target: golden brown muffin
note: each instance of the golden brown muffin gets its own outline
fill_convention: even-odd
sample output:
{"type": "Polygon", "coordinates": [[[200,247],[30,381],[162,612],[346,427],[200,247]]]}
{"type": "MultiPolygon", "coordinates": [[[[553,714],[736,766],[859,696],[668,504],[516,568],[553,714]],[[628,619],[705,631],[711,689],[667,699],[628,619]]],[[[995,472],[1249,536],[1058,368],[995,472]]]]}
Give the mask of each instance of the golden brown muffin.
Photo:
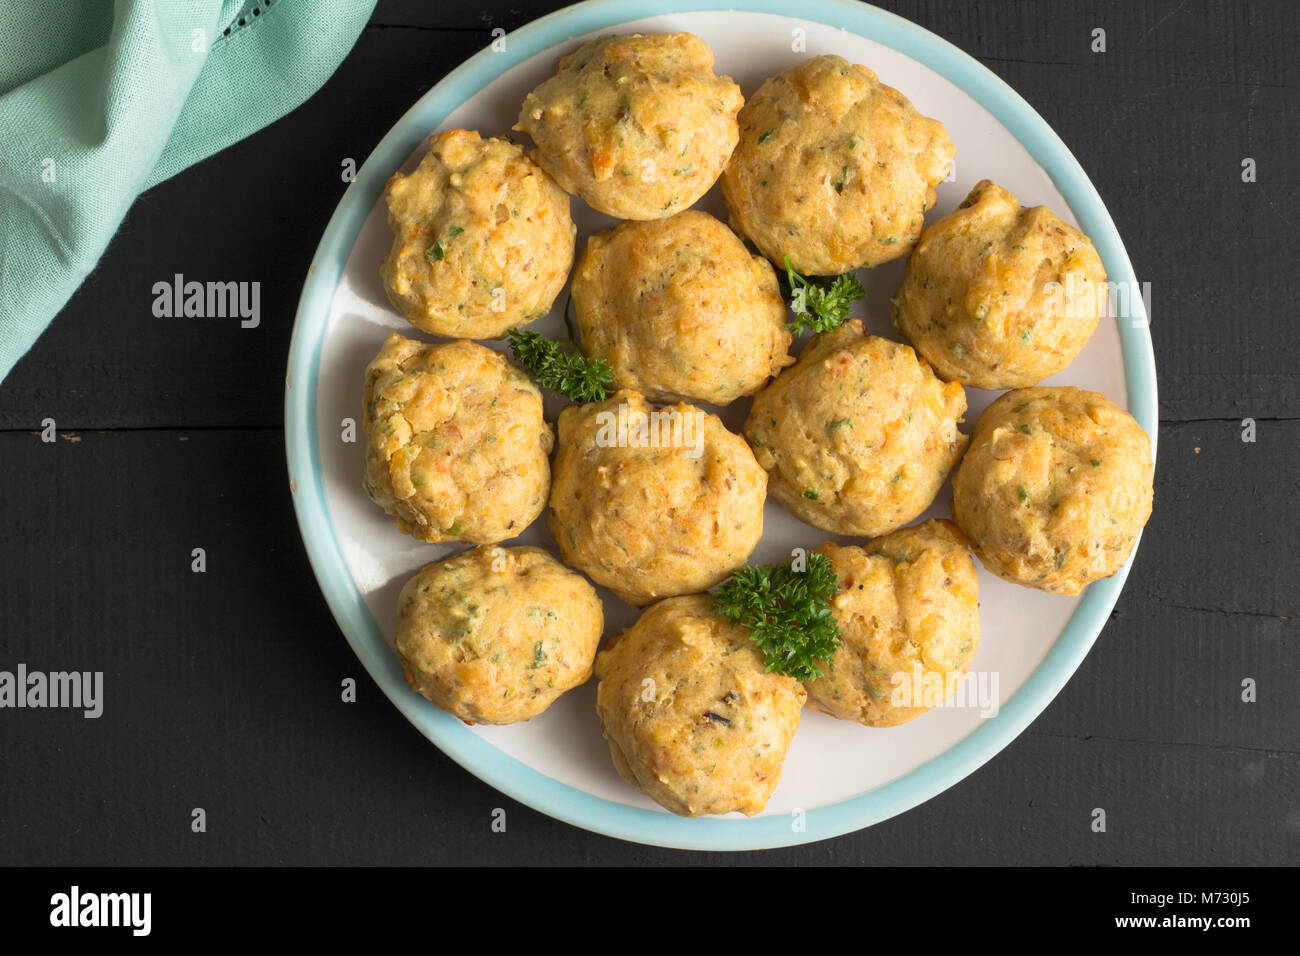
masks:
{"type": "Polygon", "coordinates": [[[835,717],[877,727],[895,726],[911,720],[952,696],[979,646],[978,575],[964,535],[950,520],[930,520],[877,538],[860,547],[824,543],[817,551],[832,560],[839,587],[831,605],[840,629],[842,643],[820,678],[806,683],[811,705],[835,717]]]}
{"type": "Polygon", "coordinates": [[[908,346],[865,334],[861,321],[853,320],[809,340],[795,365],[781,373],[756,399],[743,429],[759,463],[769,473],[770,491],[795,517],[831,533],[873,536],[890,532],[916,518],[930,505],[968,441],[957,429],[967,406],[961,385],[941,382],[908,346]]]}
{"type": "Polygon", "coordinates": [[[744,563],[762,535],[766,477],[742,438],[728,431],[717,417],[688,404],[656,409],[635,391],[621,390],[603,403],[567,406],[561,414],[548,521],[563,560],[637,607],[664,597],[699,591],[714,585],[744,563]]]}
{"type": "Polygon", "coordinates": [[[430,149],[412,175],[394,174],[386,188],[389,226],[395,238],[380,270],[388,296],[395,308],[417,328],[436,335],[470,338],[496,338],[547,313],[566,281],[574,256],[576,229],[569,213],[569,198],[545,172],[525,156],[521,148],[502,138],[482,139],[477,132],[454,129],[430,137],[430,149]]]}
{"type": "Polygon", "coordinates": [[[722,178],[723,194],[736,231],[752,240],[763,254],[780,266],[786,257],[799,273],[818,275],[838,274],[907,256],[921,232],[925,212],[934,206],[937,185],[947,174],[955,151],[942,123],[919,114],[903,94],[879,82],[873,71],[831,55],[812,57],[765,81],[739,112],[740,141],[722,178]]]}
{"type": "Polygon", "coordinates": [[[1007,392],[986,409],[978,420],[969,448],[953,479],[952,513],[986,568],[1006,580],[1058,594],[1077,594],[1088,583],[1114,574],[1126,562],[1152,510],[1153,464],[1149,437],[1130,415],[1098,393],[1065,387],[1038,387],[1007,392]]]}
{"type": "Polygon", "coordinates": [[[713,54],[702,40],[688,33],[604,36],[560,59],[558,73],[526,96],[515,129],[529,133],[538,148],[530,155],[564,187],[599,211],[621,219],[653,219],[671,215],[693,205],[717,181],[738,139],[736,115],[744,100],[738,86],[727,77],[713,74],[713,54]]]}
{"type": "Polygon", "coordinates": [[[1107,297],[1106,273],[1089,237],[1060,220],[1047,206],[1022,207],[1014,195],[986,179],[980,182],[956,211],[926,228],[906,267],[904,279],[894,305],[894,322],[943,379],[992,390],[1032,385],[1064,369],[1082,349],[1094,331],[1107,297]]]}
{"type": "Polygon", "coordinates": [[[562,693],[588,680],[603,630],[603,610],[594,588],[580,575],[567,569],[541,548],[484,545],[427,566],[405,584],[399,596],[396,648],[407,683],[418,693],[466,723],[504,724],[529,719],[546,710],[562,693]]]}
{"type": "Polygon", "coordinates": [[[518,535],[541,513],[550,485],[548,456],[555,439],[543,417],[542,395],[525,374],[498,352],[465,340],[438,345],[421,343],[393,333],[366,370],[364,427],[367,437],[364,487],[369,497],[396,518],[399,530],[425,541],[497,542],[518,535]]]}
{"type": "Polygon", "coordinates": [[[751,255],[737,236],[705,212],[689,210],[663,220],[627,222],[590,238],[573,274],[572,294],[582,349],[589,357],[609,361],[616,385],[636,390],[655,402],[687,401],[723,405],[761,388],[771,376],[794,360],[787,354],[792,338],[786,326],[786,309],[773,268],[764,258],[751,255]]]}
{"type": "Polygon", "coordinates": [[[737,811],[751,817],[763,809],[775,788],[806,697],[805,689],[794,679],[765,671],[763,657],[742,627],[732,626],[710,609],[710,596],[701,594],[666,599],[647,609],[633,626],[614,639],[597,657],[597,710],[619,775],[671,812],[688,817],[737,811]]]}

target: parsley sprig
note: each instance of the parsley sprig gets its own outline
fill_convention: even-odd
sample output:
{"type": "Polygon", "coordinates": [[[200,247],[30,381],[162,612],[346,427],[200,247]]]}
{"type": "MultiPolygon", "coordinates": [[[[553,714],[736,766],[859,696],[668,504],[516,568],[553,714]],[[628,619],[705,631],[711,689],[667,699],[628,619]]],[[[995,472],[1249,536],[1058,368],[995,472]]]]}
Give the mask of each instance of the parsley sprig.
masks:
{"type": "Polygon", "coordinates": [[[566,396],[578,403],[602,402],[612,391],[612,371],[607,361],[589,359],[576,350],[565,352],[565,344],[547,339],[535,332],[524,330],[511,330],[508,334],[511,348],[516,359],[541,386],[566,396]]]}
{"type": "Polygon", "coordinates": [[[796,317],[787,326],[796,336],[804,331],[823,332],[836,328],[845,321],[854,302],[866,296],[866,291],[852,272],[833,277],[804,277],[793,269],[787,256],[784,261],[790,294],[789,304],[796,317]]]}
{"type": "Polygon", "coordinates": [[[730,624],[744,626],[764,656],[767,670],[804,681],[823,676],[819,664],[830,661],[840,643],[839,627],[829,604],[837,590],[837,579],[831,561],[824,554],[807,554],[806,570],[795,571],[792,564],[742,567],[716,590],[712,603],[713,609],[724,616],[730,624]]]}

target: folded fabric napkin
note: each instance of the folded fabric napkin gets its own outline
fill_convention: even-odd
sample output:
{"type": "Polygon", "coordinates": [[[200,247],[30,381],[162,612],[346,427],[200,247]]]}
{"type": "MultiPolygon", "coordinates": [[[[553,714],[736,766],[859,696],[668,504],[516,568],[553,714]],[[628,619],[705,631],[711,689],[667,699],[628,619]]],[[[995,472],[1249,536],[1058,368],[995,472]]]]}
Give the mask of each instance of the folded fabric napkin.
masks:
{"type": "Polygon", "coordinates": [[[373,10],[375,0],[122,0],[112,4],[90,0],[4,0],[0,5],[0,381],[5,377],[92,270],[137,194],[283,116],[318,90],[351,49],[373,10]]]}

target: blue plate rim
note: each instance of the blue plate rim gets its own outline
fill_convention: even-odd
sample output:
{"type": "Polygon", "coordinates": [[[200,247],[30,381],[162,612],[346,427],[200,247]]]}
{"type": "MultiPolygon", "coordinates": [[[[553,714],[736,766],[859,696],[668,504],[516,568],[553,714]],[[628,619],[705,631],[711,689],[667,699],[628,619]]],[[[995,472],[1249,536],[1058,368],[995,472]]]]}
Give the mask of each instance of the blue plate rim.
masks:
{"type": "MultiPolygon", "coordinates": [[[[444,753],[486,783],[523,804],[580,828],[637,843],[694,850],[758,850],[820,841],[870,826],[929,800],[979,768],[1024,731],[1069,680],[1103,628],[1128,575],[1132,559],[1113,577],[1092,584],[1044,659],[998,713],[940,755],[893,781],[838,803],[806,812],[800,829],[791,816],[688,819],[606,800],[550,778],[504,753],[411,691],[347,568],[330,519],[319,462],[316,403],[320,357],[332,299],[357,236],[388,176],[451,111],[505,70],[569,38],[651,16],[674,13],[732,11],[790,16],[788,5],[774,0],[587,0],[538,19],[506,35],[506,53],[485,48],[456,68],[411,107],[372,151],[332,215],[313,258],[299,303],[290,343],[285,396],[286,457],[295,511],[309,560],[330,610],[363,666],[400,712],[444,753]]],[[[1049,177],[1096,246],[1111,280],[1139,289],[1127,253],[1104,203],[1072,153],[1037,112],[994,73],[944,39],[898,16],[854,0],[800,0],[798,19],[841,28],[888,46],[939,73],[977,101],[1023,145],[1049,177]]],[[[1126,314],[1118,318],[1129,411],[1151,437],[1154,456],[1158,426],[1156,372],[1145,307],[1140,297],[1128,296],[1126,314]]]]}

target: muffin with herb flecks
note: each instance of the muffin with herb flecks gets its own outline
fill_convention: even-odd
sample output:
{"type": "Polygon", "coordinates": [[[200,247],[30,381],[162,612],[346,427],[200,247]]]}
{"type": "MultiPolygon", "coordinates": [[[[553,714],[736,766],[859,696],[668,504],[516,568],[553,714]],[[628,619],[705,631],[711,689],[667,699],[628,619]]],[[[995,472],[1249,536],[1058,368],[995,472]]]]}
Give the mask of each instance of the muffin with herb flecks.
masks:
{"type": "Polygon", "coordinates": [[[564,567],[542,548],[482,546],[426,566],[403,586],[399,596],[396,650],[407,682],[418,694],[467,723],[505,724],[530,719],[545,711],[559,696],[589,679],[603,628],[603,609],[594,588],[580,575],[564,567]]]}
{"type": "Polygon", "coordinates": [[[811,339],[795,362],[756,396],[743,430],[760,465],[768,471],[770,493],[798,518],[827,532],[864,536],[882,535],[915,519],[931,504],[968,441],[957,429],[967,406],[961,385],[941,382],[909,346],[867,334],[856,318],[811,339]]]}
{"type": "Polygon", "coordinates": [[[806,59],[763,83],[739,113],[740,140],[720,182],[734,228],[780,267],[788,256],[791,267],[805,275],[836,275],[907,256],[921,232],[924,216],[936,201],[936,187],[948,173],[955,150],[942,123],[922,115],[902,93],[880,82],[873,71],[830,54],[806,59]]]}
{"type": "Polygon", "coordinates": [[[986,568],[1006,580],[1053,593],[1075,595],[1091,582],[1115,574],[1127,560],[1153,509],[1153,462],[1150,438],[1130,415],[1099,393],[1066,387],[1037,387],[1007,392],[987,408],[977,421],[969,449],[954,475],[952,513],[986,568]]]}
{"type": "Polygon", "coordinates": [[[828,541],[817,550],[832,562],[839,587],[830,605],[840,630],[841,644],[819,677],[806,682],[810,705],[835,717],[878,727],[902,725],[952,697],[976,653],[980,632],[977,571],[965,537],[953,522],[936,519],[897,530],[859,546],[840,546],[828,541]]]}
{"type": "Polygon", "coordinates": [[[570,216],[568,195],[516,145],[503,138],[483,139],[477,132],[453,129],[431,136],[429,151],[411,174],[394,173],[384,190],[393,242],[379,269],[391,304],[416,328],[435,335],[473,339],[496,338],[547,313],[566,282],[574,254],[576,228],[570,216]]]}
{"type": "Polygon", "coordinates": [[[655,219],[672,215],[693,205],[717,181],[738,139],[736,115],[744,100],[739,88],[729,77],[714,74],[712,50],[701,39],[687,32],[602,36],[560,59],[558,72],[527,95],[514,128],[527,133],[538,146],[530,155],[566,189],[599,211],[621,219],[655,219]]]}
{"type": "Polygon", "coordinates": [[[536,386],[500,352],[463,340],[434,346],[392,333],[366,369],[363,425],[366,435],[364,487],[369,497],[395,518],[398,529],[423,541],[497,542],[518,535],[542,512],[550,485],[549,454],[555,438],[543,415],[542,397],[536,386]]]}
{"type": "Polygon", "coordinates": [[[597,709],[615,767],[626,781],[675,814],[689,817],[737,812],[750,816],[762,811],[778,783],[787,752],[798,725],[807,693],[796,679],[767,671],[764,658],[743,627],[731,625],[711,608],[707,593],[665,599],[646,609],[634,625],[610,641],[597,657],[597,709]]]}
{"type": "Polygon", "coordinates": [[[572,294],[581,347],[590,358],[608,360],[615,383],[659,402],[700,402],[721,406],[757,391],[779,370],[794,361],[787,353],[793,337],[786,325],[787,312],[774,271],[766,259],[751,254],[734,232],[707,213],[691,209],[666,219],[625,223],[591,237],[574,271],[572,294]]]}
{"type": "Polygon", "coordinates": [[[686,404],[656,408],[635,391],[621,390],[602,403],[568,406],[561,412],[547,521],[563,559],[634,606],[643,606],[665,597],[697,592],[713,586],[746,562],[762,535],[767,477],[742,438],[728,430],[717,416],[686,404]]]}
{"type": "Polygon", "coordinates": [[[894,323],[943,379],[992,390],[1030,386],[1064,369],[1079,354],[1095,330],[1107,297],[1107,275],[1091,241],[1044,206],[1022,207],[1014,195],[986,179],[978,184],[956,211],[926,228],[908,261],[893,313],[894,323]]]}

